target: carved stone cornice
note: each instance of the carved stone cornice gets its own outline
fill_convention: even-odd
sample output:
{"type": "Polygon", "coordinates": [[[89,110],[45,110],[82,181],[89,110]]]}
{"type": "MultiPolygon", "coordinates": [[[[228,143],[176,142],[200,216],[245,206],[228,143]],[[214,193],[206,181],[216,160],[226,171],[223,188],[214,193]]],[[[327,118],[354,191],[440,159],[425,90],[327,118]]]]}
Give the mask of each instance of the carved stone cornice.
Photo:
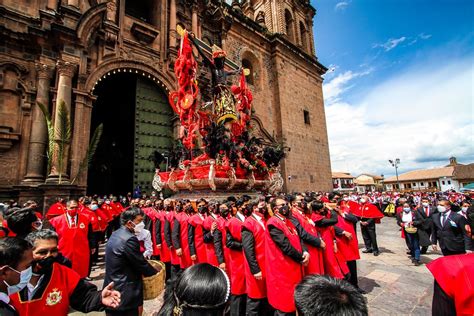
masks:
{"type": "Polygon", "coordinates": [[[59,74],[60,75],[72,78],[74,75],[76,71],[77,67],[77,65],[73,63],[67,61],[59,60],[56,64],[57,70],[59,74]]]}
{"type": "Polygon", "coordinates": [[[35,63],[35,69],[37,74],[37,78],[40,79],[51,79],[55,66],[42,63],[35,63]]]}

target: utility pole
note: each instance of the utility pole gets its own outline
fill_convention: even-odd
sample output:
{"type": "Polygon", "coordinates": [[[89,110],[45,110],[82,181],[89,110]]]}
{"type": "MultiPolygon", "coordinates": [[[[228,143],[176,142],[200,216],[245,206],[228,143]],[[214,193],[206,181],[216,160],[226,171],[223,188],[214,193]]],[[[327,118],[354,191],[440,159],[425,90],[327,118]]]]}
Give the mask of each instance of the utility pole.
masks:
{"type": "Polygon", "coordinates": [[[391,165],[395,168],[397,181],[398,190],[401,190],[400,183],[399,184],[398,169],[398,165],[400,164],[400,160],[401,159],[397,158],[394,160],[388,160],[391,165]]]}

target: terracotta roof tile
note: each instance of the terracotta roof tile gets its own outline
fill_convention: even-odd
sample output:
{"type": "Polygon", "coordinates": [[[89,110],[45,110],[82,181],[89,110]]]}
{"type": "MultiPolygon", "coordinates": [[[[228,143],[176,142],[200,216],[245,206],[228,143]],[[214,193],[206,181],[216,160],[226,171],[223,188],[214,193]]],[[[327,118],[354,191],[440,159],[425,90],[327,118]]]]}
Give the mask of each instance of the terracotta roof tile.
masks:
{"type": "Polygon", "coordinates": [[[351,179],[355,178],[349,173],[343,172],[332,172],[332,176],[333,180],[335,178],[342,178],[351,179]]]}
{"type": "MultiPolygon", "coordinates": [[[[405,173],[399,175],[399,181],[425,180],[432,179],[437,179],[443,177],[450,177],[453,175],[454,167],[450,166],[452,167],[448,167],[428,169],[416,170],[405,173]]],[[[396,182],[397,180],[396,176],[393,176],[385,179],[385,183],[392,182],[396,182]]]]}

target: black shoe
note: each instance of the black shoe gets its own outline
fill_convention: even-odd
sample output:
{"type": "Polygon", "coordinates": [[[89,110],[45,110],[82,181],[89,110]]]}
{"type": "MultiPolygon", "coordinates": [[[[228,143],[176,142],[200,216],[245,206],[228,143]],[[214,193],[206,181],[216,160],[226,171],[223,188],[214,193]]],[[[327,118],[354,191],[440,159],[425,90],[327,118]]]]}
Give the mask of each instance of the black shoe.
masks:
{"type": "Polygon", "coordinates": [[[406,253],[407,255],[411,255],[411,251],[408,250],[406,253]]]}
{"type": "Polygon", "coordinates": [[[414,265],[416,266],[420,266],[421,264],[422,263],[418,260],[414,260],[414,265]]]}
{"type": "Polygon", "coordinates": [[[356,289],[359,293],[363,294],[367,294],[367,292],[359,287],[356,288],[356,289]]]}
{"type": "Polygon", "coordinates": [[[378,251],[374,251],[376,252],[373,252],[374,257],[375,256],[379,256],[380,252],[378,251]]]}
{"type": "Polygon", "coordinates": [[[365,249],[361,252],[366,253],[371,253],[374,251],[371,249],[365,249]]]}

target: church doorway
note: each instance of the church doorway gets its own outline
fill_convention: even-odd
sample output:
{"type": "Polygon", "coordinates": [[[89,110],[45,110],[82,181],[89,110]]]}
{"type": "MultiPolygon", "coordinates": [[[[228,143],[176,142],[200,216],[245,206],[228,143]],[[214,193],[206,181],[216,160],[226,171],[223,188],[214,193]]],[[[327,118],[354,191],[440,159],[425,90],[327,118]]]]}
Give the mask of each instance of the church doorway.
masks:
{"type": "Polygon", "coordinates": [[[142,192],[150,193],[152,189],[151,184],[155,170],[153,162],[149,158],[153,151],[157,150],[162,153],[169,151],[173,142],[173,113],[165,93],[156,83],[151,80],[134,73],[119,72],[102,79],[96,86],[94,92],[97,98],[93,106],[91,124],[91,137],[98,125],[103,124],[103,131],[101,139],[94,156],[92,164],[89,168],[87,194],[106,194],[123,195],[132,191],[136,186],[140,186],[142,192]]]}

